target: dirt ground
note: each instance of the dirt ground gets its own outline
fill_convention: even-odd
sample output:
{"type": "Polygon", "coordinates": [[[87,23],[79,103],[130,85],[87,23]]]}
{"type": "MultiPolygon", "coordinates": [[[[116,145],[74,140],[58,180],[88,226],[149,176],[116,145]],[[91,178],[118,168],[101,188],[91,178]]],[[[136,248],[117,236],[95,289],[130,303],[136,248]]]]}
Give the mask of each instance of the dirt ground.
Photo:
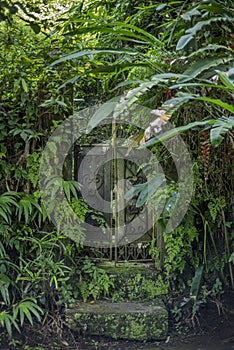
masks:
{"type": "Polygon", "coordinates": [[[160,342],[147,343],[124,341],[117,341],[96,337],[90,338],[76,334],[67,329],[61,316],[56,315],[48,321],[46,325],[42,327],[38,325],[33,327],[29,326],[25,327],[21,334],[15,333],[10,345],[6,337],[3,333],[0,335],[1,343],[0,350],[10,350],[14,349],[23,350],[96,350],[151,350],[234,350],[234,291],[226,294],[222,299],[220,304],[212,302],[201,309],[198,319],[195,320],[195,326],[187,320],[182,321],[180,327],[175,327],[171,319],[169,332],[166,341],[160,342]]]}

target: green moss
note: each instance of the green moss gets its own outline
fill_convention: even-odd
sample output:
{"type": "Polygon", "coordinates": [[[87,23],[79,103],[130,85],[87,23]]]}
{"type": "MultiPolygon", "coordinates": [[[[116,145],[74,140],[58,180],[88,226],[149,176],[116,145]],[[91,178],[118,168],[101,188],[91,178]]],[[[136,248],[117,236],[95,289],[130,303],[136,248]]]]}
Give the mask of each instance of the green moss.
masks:
{"type": "Polygon", "coordinates": [[[161,304],[145,303],[132,303],[128,302],[120,303],[111,303],[102,301],[95,305],[85,304],[82,306],[78,306],[79,310],[76,312],[71,312],[67,317],[69,325],[84,334],[104,336],[116,339],[124,339],[145,341],[165,339],[167,335],[167,329],[168,325],[166,309],[161,304]],[[72,323],[69,319],[73,319],[72,323]]]}
{"type": "Polygon", "coordinates": [[[115,289],[110,291],[110,295],[113,301],[134,300],[151,300],[166,294],[168,293],[168,282],[164,282],[161,276],[151,271],[144,271],[139,272],[136,268],[134,272],[130,272],[122,274],[117,271],[113,276],[115,289]]]}
{"type": "Polygon", "coordinates": [[[158,297],[168,292],[168,285],[163,280],[162,276],[158,275],[156,271],[142,265],[131,265],[127,267],[124,266],[116,267],[111,263],[103,267],[108,274],[112,276],[113,283],[114,287],[109,294],[112,298],[112,302],[98,301],[92,304],[88,303],[78,303],[77,308],[74,304],[68,312],[67,320],[70,325],[81,333],[92,335],[101,335],[117,339],[124,339],[145,341],[152,340],[160,340],[165,339],[167,335],[168,319],[167,312],[162,302],[158,301],[158,297]]]}

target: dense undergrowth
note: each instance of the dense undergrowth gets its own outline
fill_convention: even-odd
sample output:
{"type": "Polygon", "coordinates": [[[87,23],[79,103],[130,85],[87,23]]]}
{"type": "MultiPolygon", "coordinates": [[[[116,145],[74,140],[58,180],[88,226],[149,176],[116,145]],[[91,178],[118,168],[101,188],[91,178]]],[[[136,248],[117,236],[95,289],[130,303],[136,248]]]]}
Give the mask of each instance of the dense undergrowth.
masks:
{"type": "MultiPolygon", "coordinates": [[[[79,109],[116,98],[122,112],[138,102],[152,109],[164,107],[166,116],[182,136],[192,156],[194,176],[194,194],[187,213],[180,225],[171,234],[165,233],[166,217],[160,219],[161,235],[150,243],[155,266],[162,276],[162,288],[168,300],[178,295],[185,298],[172,309],[177,320],[186,304],[192,307],[192,318],[197,314],[200,305],[213,298],[219,299],[225,289],[233,288],[234,240],[233,214],[234,206],[234,174],[233,170],[234,142],[233,137],[234,115],[233,99],[234,89],[234,54],[233,31],[234,13],[232,1],[158,2],[154,4],[150,1],[111,1],[81,2],[72,6],[65,4],[58,8],[52,3],[58,15],[47,18],[39,3],[31,7],[25,2],[23,6],[1,3],[0,64],[1,95],[0,100],[0,278],[0,324],[12,337],[12,328],[19,330],[25,322],[47,322],[48,314],[62,311],[65,305],[75,298],[94,299],[110,295],[113,284],[111,279],[86,257],[81,243],[70,240],[53,227],[42,203],[38,182],[38,176],[41,154],[49,135],[65,118],[73,113],[74,101],[78,101],[79,109]]],[[[144,145],[151,148],[168,169],[166,198],[176,191],[175,177],[171,172],[171,164],[165,160],[165,150],[161,141],[174,135],[170,132],[154,136],[144,145]]],[[[78,185],[73,181],[70,173],[65,170],[64,189],[68,200],[82,223],[89,208],[78,198],[76,190],[78,185]]]]}

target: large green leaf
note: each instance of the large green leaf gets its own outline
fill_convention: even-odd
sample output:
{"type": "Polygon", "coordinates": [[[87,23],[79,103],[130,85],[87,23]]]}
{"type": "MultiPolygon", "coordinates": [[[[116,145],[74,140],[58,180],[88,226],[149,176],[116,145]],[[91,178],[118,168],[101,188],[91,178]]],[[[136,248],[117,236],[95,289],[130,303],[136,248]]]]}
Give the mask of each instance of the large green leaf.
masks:
{"type": "Polygon", "coordinates": [[[12,222],[11,221],[11,216],[13,209],[18,207],[18,202],[17,204],[18,197],[19,197],[17,193],[12,191],[8,191],[0,195],[0,217],[1,217],[8,223],[12,222]]]}
{"type": "Polygon", "coordinates": [[[25,220],[26,223],[28,223],[30,216],[32,212],[32,204],[30,200],[27,196],[23,197],[22,197],[19,202],[18,215],[19,222],[21,219],[23,213],[25,220]]]}
{"type": "Polygon", "coordinates": [[[200,56],[199,55],[208,51],[209,55],[211,51],[216,51],[220,50],[223,53],[225,51],[232,53],[232,49],[230,47],[222,45],[214,44],[210,44],[197,50],[191,53],[188,57],[189,58],[196,56],[200,56]]]}
{"type": "Polygon", "coordinates": [[[129,49],[93,49],[95,50],[90,49],[86,50],[80,51],[75,51],[70,54],[66,55],[65,55],[52,63],[49,67],[53,67],[53,66],[66,61],[75,59],[80,58],[84,56],[99,54],[120,54],[137,55],[138,53],[137,51],[129,49]]]}
{"type": "Polygon", "coordinates": [[[221,117],[223,118],[219,118],[213,126],[211,130],[210,135],[211,144],[215,147],[219,146],[222,141],[223,141],[224,137],[230,130],[234,128],[234,117],[221,117]]]}
{"type": "Polygon", "coordinates": [[[24,216],[25,223],[27,223],[35,218],[35,216],[44,214],[43,213],[42,208],[35,198],[34,195],[28,194],[23,194],[18,204],[18,206],[16,209],[16,213],[18,216],[18,220],[20,221],[24,216]]]}
{"type": "Polygon", "coordinates": [[[219,77],[219,78],[224,85],[229,89],[234,92],[234,86],[233,82],[229,79],[226,73],[222,72],[217,70],[218,71],[216,71],[219,77]]]}
{"type": "Polygon", "coordinates": [[[10,305],[11,302],[9,292],[10,288],[9,287],[11,283],[11,279],[5,274],[4,273],[0,273],[0,289],[2,298],[5,305],[10,305]]]}
{"type": "Polygon", "coordinates": [[[213,17],[207,20],[201,21],[200,21],[197,23],[192,27],[186,30],[185,34],[190,34],[194,36],[196,35],[198,31],[199,31],[205,26],[211,25],[212,23],[217,22],[224,22],[228,21],[233,23],[234,22],[234,18],[229,17],[225,16],[226,17],[213,17]]]}
{"type": "Polygon", "coordinates": [[[16,322],[14,317],[7,312],[9,311],[4,310],[0,312],[0,326],[2,326],[6,327],[7,332],[10,338],[12,337],[12,324],[16,328],[19,333],[20,331],[18,324],[16,322]]]}
{"type": "Polygon", "coordinates": [[[172,85],[168,88],[172,90],[177,89],[191,87],[195,87],[193,88],[200,87],[204,87],[220,89],[225,90],[231,90],[228,87],[218,84],[209,83],[209,81],[205,82],[197,83],[183,83],[172,85]]]}
{"type": "Polygon", "coordinates": [[[142,82],[142,80],[140,79],[135,79],[133,80],[126,80],[120,83],[112,89],[110,91],[112,92],[119,89],[121,87],[123,87],[131,85],[133,88],[133,84],[135,87],[135,85],[137,86],[141,84],[142,82]]]}
{"type": "Polygon", "coordinates": [[[133,186],[132,186],[125,195],[124,197],[127,201],[131,199],[135,196],[137,195],[144,189],[145,185],[146,184],[138,184],[133,186]]]}
{"type": "Polygon", "coordinates": [[[181,36],[177,44],[176,49],[177,50],[181,50],[186,49],[186,48],[189,44],[190,42],[194,40],[194,38],[191,34],[187,34],[182,36],[181,36]]]}
{"type": "Polygon", "coordinates": [[[222,14],[220,15],[227,14],[228,16],[232,13],[231,12],[233,13],[233,1],[231,0],[230,2],[228,1],[220,1],[220,3],[217,2],[217,0],[216,1],[212,0],[214,1],[203,1],[199,6],[200,9],[204,9],[208,12],[212,14],[222,14]]]}
{"type": "Polygon", "coordinates": [[[33,324],[33,320],[32,316],[35,316],[40,323],[41,318],[40,314],[44,313],[43,312],[43,311],[37,304],[37,303],[36,299],[28,297],[25,297],[27,298],[21,300],[18,304],[14,305],[14,308],[13,312],[14,318],[15,320],[18,316],[19,314],[20,318],[20,321],[21,327],[24,323],[25,315],[31,325],[33,324]]]}
{"type": "Polygon", "coordinates": [[[233,114],[234,114],[234,107],[227,103],[222,101],[223,100],[218,99],[214,99],[207,97],[198,97],[200,98],[196,98],[199,100],[211,103],[219,106],[225,109],[233,114]]]}
{"type": "Polygon", "coordinates": [[[190,100],[192,100],[196,99],[199,95],[194,95],[186,93],[180,93],[179,96],[166,101],[164,102],[165,109],[168,104],[168,108],[166,110],[166,114],[171,115],[182,105],[190,100]]]}
{"type": "Polygon", "coordinates": [[[88,133],[94,128],[99,125],[102,121],[112,114],[116,107],[117,103],[117,102],[119,99],[120,98],[115,98],[101,105],[94,114],[90,120],[88,124],[86,132],[88,133]]]}
{"type": "Polygon", "coordinates": [[[157,82],[168,82],[170,80],[177,80],[179,78],[186,78],[187,76],[183,74],[175,73],[163,73],[161,74],[162,73],[154,75],[151,78],[152,81],[157,82]]]}
{"type": "Polygon", "coordinates": [[[164,207],[162,212],[161,217],[159,220],[160,225],[162,226],[165,231],[168,222],[171,217],[176,206],[177,201],[179,198],[179,194],[177,191],[173,191],[169,193],[169,197],[167,197],[164,207]]]}
{"type": "Polygon", "coordinates": [[[88,74],[107,73],[115,72],[115,73],[119,72],[123,72],[130,69],[138,67],[147,67],[150,65],[147,63],[138,63],[132,62],[134,63],[129,62],[121,64],[113,62],[111,65],[103,65],[97,68],[89,69],[89,70],[88,74]]]}
{"type": "Polygon", "coordinates": [[[199,127],[208,125],[212,125],[217,121],[213,120],[208,120],[206,121],[198,121],[190,123],[184,126],[178,127],[167,131],[163,133],[158,136],[151,139],[144,144],[146,145],[139,147],[142,148],[143,148],[151,146],[159,143],[178,135],[188,130],[199,127]]]}
{"type": "MultiPolygon", "coordinates": [[[[234,114],[234,107],[230,104],[223,101],[219,99],[215,99],[203,96],[202,97],[198,95],[192,94],[186,94],[180,93],[181,96],[165,101],[164,105],[172,105],[172,107],[169,107],[166,112],[167,114],[171,115],[182,105],[190,100],[198,100],[206,102],[217,105],[225,109],[233,114],[234,114]]],[[[172,88],[174,89],[177,87],[184,86],[184,84],[176,84],[178,85],[173,85],[172,88]]],[[[223,90],[230,89],[228,88],[222,87],[223,90]]],[[[211,85],[211,87],[217,87],[217,85],[211,85]]],[[[195,84],[194,84],[195,87],[197,85],[195,84]]]]}
{"type": "Polygon", "coordinates": [[[155,36],[144,30],[134,25],[130,24],[126,24],[123,26],[127,26],[126,27],[133,30],[138,33],[138,32],[142,34],[143,36],[144,34],[144,37],[148,38],[148,42],[153,44],[160,45],[158,44],[162,45],[161,41],[155,37],[155,36]]]}
{"type": "Polygon", "coordinates": [[[89,34],[93,33],[96,34],[98,33],[111,34],[114,36],[115,40],[124,40],[128,41],[135,40],[142,44],[153,44],[162,45],[161,41],[153,35],[142,29],[134,25],[124,22],[111,22],[113,23],[102,25],[93,25],[91,24],[85,27],[77,28],[64,34],[69,36],[89,34]]]}
{"type": "Polygon", "coordinates": [[[143,95],[144,93],[150,89],[155,85],[156,85],[154,82],[150,81],[143,81],[138,87],[131,89],[133,90],[128,91],[127,95],[123,98],[123,101],[119,102],[116,106],[113,116],[115,119],[119,117],[123,112],[131,107],[134,103],[138,101],[139,97],[143,95]]]}
{"type": "Polygon", "coordinates": [[[234,84],[234,67],[233,67],[229,69],[227,73],[228,75],[229,80],[231,80],[234,84]]]}
{"type": "Polygon", "coordinates": [[[199,267],[198,267],[195,273],[190,290],[190,296],[194,299],[196,300],[200,292],[201,282],[203,273],[203,269],[204,269],[203,265],[199,267]]]}
{"type": "Polygon", "coordinates": [[[151,139],[145,143],[145,145],[140,147],[140,148],[144,147],[148,147],[167,140],[167,139],[171,138],[188,130],[205,126],[209,127],[211,129],[210,134],[211,144],[216,147],[217,146],[223,141],[223,139],[227,132],[234,128],[234,117],[222,117],[216,120],[213,119],[205,121],[198,121],[190,123],[184,126],[178,127],[167,131],[163,133],[158,136],[151,139]]]}
{"type": "Polygon", "coordinates": [[[136,204],[137,209],[138,208],[145,204],[148,200],[149,198],[153,196],[161,185],[165,180],[165,176],[163,173],[159,173],[147,182],[143,184],[139,184],[134,186],[130,188],[130,190],[126,193],[124,199],[129,200],[139,194],[136,204]]]}
{"type": "Polygon", "coordinates": [[[80,189],[80,186],[78,182],[73,180],[62,180],[62,183],[63,189],[65,193],[66,197],[69,203],[70,201],[71,203],[71,194],[73,194],[74,198],[78,199],[77,195],[77,191],[81,190],[80,189]]]}
{"type": "MultiPolygon", "coordinates": [[[[203,72],[211,68],[212,67],[216,67],[216,68],[224,63],[224,60],[228,61],[227,57],[223,58],[215,58],[211,57],[213,58],[207,58],[201,59],[191,64],[189,67],[184,73],[187,77],[183,77],[178,80],[179,83],[185,82],[195,78],[196,77],[203,72]]],[[[228,59],[231,60],[231,59],[232,58],[228,59]]]]}
{"type": "Polygon", "coordinates": [[[197,6],[188,11],[182,14],[181,17],[182,18],[187,21],[191,21],[192,17],[195,16],[202,14],[199,12],[201,11],[198,11],[199,6],[197,6]]]}
{"type": "Polygon", "coordinates": [[[136,207],[138,208],[145,204],[156,192],[161,185],[166,179],[164,174],[159,173],[147,182],[142,189],[140,193],[136,203],[136,207]]]}

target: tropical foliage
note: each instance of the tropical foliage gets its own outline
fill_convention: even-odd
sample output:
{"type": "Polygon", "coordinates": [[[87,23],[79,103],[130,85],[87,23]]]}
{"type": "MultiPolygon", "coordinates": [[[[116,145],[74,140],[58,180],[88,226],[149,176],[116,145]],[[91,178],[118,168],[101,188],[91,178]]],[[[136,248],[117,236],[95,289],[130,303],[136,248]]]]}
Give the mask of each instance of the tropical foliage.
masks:
{"type": "MultiPolygon", "coordinates": [[[[11,338],[13,329],[19,331],[24,323],[45,322],[49,312],[60,312],[66,304],[76,298],[87,300],[109,295],[114,281],[85,257],[84,247],[62,235],[59,229],[55,230],[41,200],[38,181],[39,168],[42,151],[49,136],[66,117],[73,113],[75,100],[78,110],[91,105],[102,104],[99,111],[89,123],[90,131],[111,113],[118,118],[137,104],[160,110],[175,127],[169,130],[162,128],[148,139],[144,136],[147,130],[140,130],[135,146],[149,147],[168,171],[166,175],[167,185],[164,213],[157,223],[160,228],[157,239],[151,242],[151,250],[155,260],[155,265],[167,285],[172,296],[176,289],[187,294],[189,301],[194,301],[194,314],[198,310],[201,287],[205,277],[208,296],[221,285],[221,290],[234,287],[233,267],[234,235],[233,217],[234,199],[233,165],[234,145],[234,109],[233,105],[234,87],[234,40],[233,36],[234,4],[231,0],[195,1],[191,2],[177,1],[158,2],[133,0],[121,2],[117,0],[100,1],[60,2],[49,1],[45,8],[40,1],[29,2],[25,0],[21,3],[12,1],[0,1],[0,81],[1,85],[0,106],[0,254],[0,326],[5,328],[11,338]],[[168,217],[168,209],[175,201],[177,189],[171,162],[167,160],[164,141],[181,134],[191,154],[195,179],[195,190],[188,212],[179,227],[169,234],[165,230],[168,217]]],[[[78,184],[73,181],[69,166],[65,166],[63,187],[67,200],[82,222],[89,210],[77,195],[78,184]]],[[[131,189],[127,196],[137,196],[137,206],[156,201],[155,194],[162,181],[152,178],[149,183],[131,189]]],[[[131,129],[131,139],[135,140],[135,129],[131,129]]]]}

